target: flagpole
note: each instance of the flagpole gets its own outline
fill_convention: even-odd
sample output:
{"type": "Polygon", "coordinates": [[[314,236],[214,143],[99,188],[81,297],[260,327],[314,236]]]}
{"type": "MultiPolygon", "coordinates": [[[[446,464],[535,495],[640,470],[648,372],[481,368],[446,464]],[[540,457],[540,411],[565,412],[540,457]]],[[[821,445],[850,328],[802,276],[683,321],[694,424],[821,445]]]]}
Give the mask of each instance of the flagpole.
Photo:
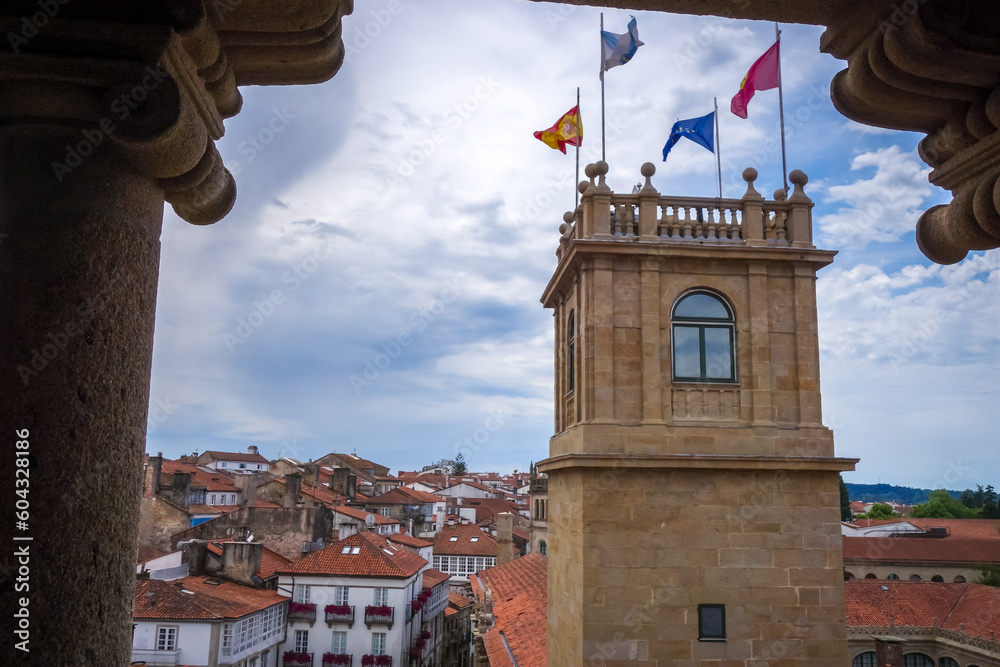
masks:
{"type": "Polygon", "coordinates": [[[781,133],[782,169],[783,175],[784,191],[788,192],[786,153],[785,130],[782,87],[780,50],[780,36],[781,32],[776,21],[775,26],[776,40],[779,44],[778,49],[778,79],[779,101],[779,109],[781,133]]]}
{"type": "Polygon", "coordinates": [[[722,196],[721,162],[721,144],[719,132],[718,107],[717,102],[717,97],[713,97],[715,112],[714,111],[715,129],[715,149],[717,165],[719,199],[721,200],[722,196]]]}
{"type": "Polygon", "coordinates": [[[579,204],[579,191],[578,184],[580,181],[579,175],[580,171],[580,145],[582,142],[582,114],[580,110],[580,88],[577,86],[577,102],[578,136],[576,144],[576,175],[573,187],[575,194],[574,213],[579,204]]]}
{"type": "Polygon", "coordinates": [[[604,76],[605,68],[603,39],[603,12],[600,13],[601,49],[601,69],[600,73],[601,89],[601,127],[602,161],[606,161],[605,150],[605,95],[604,76]]]}

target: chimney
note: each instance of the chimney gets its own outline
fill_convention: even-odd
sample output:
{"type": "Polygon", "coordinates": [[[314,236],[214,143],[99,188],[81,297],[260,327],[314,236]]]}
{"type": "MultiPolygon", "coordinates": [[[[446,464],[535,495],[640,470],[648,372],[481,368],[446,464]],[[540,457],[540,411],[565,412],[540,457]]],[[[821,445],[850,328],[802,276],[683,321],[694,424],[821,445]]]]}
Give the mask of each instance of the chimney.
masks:
{"type": "Polygon", "coordinates": [[[307,486],[313,487],[317,485],[319,478],[320,464],[314,463],[310,463],[308,464],[303,464],[302,468],[303,474],[303,483],[307,486]]]}
{"type": "Polygon", "coordinates": [[[285,476],[285,492],[283,500],[283,507],[289,508],[296,507],[299,500],[302,479],[300,474],[295,473],[290,473],[285,476]]]}
{"type": "Polygon", "coordinates": [[[151,471],[151,477],[149,487],[153,496],[160,492],[160,478],[162,471],[162,452],[160,452],[155,456],[149,457],[148,466],[151,471]]]}
{"type": "Polygon", "coordinates": [[[188,540],[183,543],[182,547],[182,564],[186,564],[188,568],[188,574],[191,576],[197,576],[205,574],[205,562],[208,551],[206,542],[202,540],[188,540]]]}
{"type": "Polygon", "coordinates": [[[221,577],[235,582],[250,585],[256,585],[259,581],[255,582],[254,577],[261,567],[263,543],[259,542],[222,542],[222,566],[221,577]]]}
{"type": "Polygon", "coordinates": [[[254,507],[256,502],[257,490],[259,483],[259,477],[255,472],[250,474],[238,475],[234,476],[234,484],[240,492],[242,505],[248,507],[254,507]]]}
{"type": "Polygon", "coordinates": [[[192,474],[178,471],[173,474],[171,497],[174,502],[179,505],[186,508],[189,503],[189,499],[192,474]]]}
{"type": "Polygon", "coordinates": [[[353,500],[356,496],[356,476],[352,474],[349,468],[335,468],[333,473],[329,477],[329,486],[331,490],[353,500]]]}
{"type": "Polygon", "coordinates": [[[513,560],[513,540],[512,536],[513,522],[513,514],[508,512],[497,514],[497,565],[501,565],[513,560]]]}
{"type": "Polygon", "coordinates": [[[258,454],[258,447],[253,445],[250,445],[247,450],[247,454],[254,455],[258,454]]]}

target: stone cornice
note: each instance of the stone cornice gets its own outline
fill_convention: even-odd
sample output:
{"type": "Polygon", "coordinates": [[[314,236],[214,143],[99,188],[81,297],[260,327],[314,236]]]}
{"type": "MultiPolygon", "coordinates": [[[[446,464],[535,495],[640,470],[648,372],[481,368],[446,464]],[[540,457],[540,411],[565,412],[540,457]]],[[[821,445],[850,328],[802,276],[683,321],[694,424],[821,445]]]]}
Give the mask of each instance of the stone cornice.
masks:
{"type": "Polygon", "coordinates": [[[546,473],[567,468],[624,469],[703,469],[726,470],[785,470],[834,472],[851,471],[860,460],[851,458],[702,455],[597,454],[571,453],[548,458],[537,463],[538,470],[546,473]]]}

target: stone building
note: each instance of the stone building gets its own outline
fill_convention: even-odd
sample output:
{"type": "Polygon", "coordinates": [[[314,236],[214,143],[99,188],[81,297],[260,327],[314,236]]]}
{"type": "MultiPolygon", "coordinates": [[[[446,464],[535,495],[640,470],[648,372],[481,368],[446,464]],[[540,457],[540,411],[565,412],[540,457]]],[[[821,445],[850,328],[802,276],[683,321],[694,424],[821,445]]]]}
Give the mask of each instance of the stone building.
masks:
{"type": "Polygon", "coordinates": [[[782,657],[783,666],[842,667],[847,662],[838,473],[853,469],[856,459],[834,459],[832,433],[822,425],[815,289],[816,271],[831,263],[834,253],[814,248],[806,175],[796,170],[789,176],[796,189],[787,199],[782,189],[768,202],[754,188],[757,171],[746,169],[747,192],[739,201],[661,196],[652,186],[653,164],[642,165],[645,184],[637,194],[617,195],[605,184],[606,163],[587,166],[580,207],[567,215],[557,253],[558,266],[541,299],[555,315],[555,430],[548,457],[537,468],[548,475],[549,665],[559,667],[599,660],[611,666],[637,660],[658,664],[697,664],[708,659],[736,665],[782,657]]]}
{"type": "MultiPolygon", "coordinates": [[[[8,0],[0,11],[5,34],[18,36],[30,17],[45,15],[45,31],[24,43],[5,39],[0,85],[2,180],[0,184],[0,318],[5,324],[0,353],[6,371],[0,381],[0,420],[44,465],[33,470],[32,511],[34,516],[62,516],[71,511],[75,520],[34,525],[34,589],[47,591],[32,601],[36,636],[60,636],[62,641],[33,645],[33,659],[46,664],[120,664],[128,660],[135,546],[137,542],[163,203],[169,202],[181,218],[202,226],[222,219],[234,204],[237,186],[214,145],[243,103],[238,86],[317,83],[333,77],[346,57],[340,18],[354,9],[350,0],[218,0],[59,2],[57,17],[41,14],[37,0],[8,0]],[[87,160],[75,156],[72,179],[55,180],[52,164],[67,165],[67,147],[85,145],[87,160]],[[72,473],[84,489],[101,488],[105,491],[68,497],[63,482],[72,473]],[[53,359],[42,358],[37,347],[51,335],[61,343],[53,359]],[[111,105],[126,99],[134,106],[120,122],[111,105]]],[[[992,46],[1000,34],[993,1],[967,0],[958,12],[948,0],[902,3],[892,0],[825,0],[814,2],[703,0],[611,0],[611,6],[828,26],[819,47],[849,64],[832,82],[833,102],[847,117],[871,125],[926,133],[920,154],[932,165],[931,182],[954,193],[954,202],[928,210],[917,224],[917,244],[936,263],[954,263],[971,250],[1000,247],[998,206],[989,196],[1000,176],[995,89],[999,69],[992,46]]],[[[0,477],[0,494],[13,497],[14,477],[0,477]]]]}

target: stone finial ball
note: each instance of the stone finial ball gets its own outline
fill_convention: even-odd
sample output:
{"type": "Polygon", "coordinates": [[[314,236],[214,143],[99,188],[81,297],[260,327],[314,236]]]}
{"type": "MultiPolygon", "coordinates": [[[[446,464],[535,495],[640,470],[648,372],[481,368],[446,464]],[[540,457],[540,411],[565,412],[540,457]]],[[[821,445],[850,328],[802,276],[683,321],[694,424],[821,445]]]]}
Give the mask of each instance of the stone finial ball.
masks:
{"type": "Polygon", "coordinates": [[[570,223],[574,222],[575,218],[575,212],[566,211],[563,216],[564,223],[570,223]]]}
{"type": "Polygon", "coordinates": [[[609,172],[609,167],[607,163],[603,161],[598,161],[595,165],[596,170],[596,174],[601,175],[605,175],[609,172]]]}
{"type": "Polygon", "coordinates": [[[569,227],[566,223],[562,223],[559,227],[559,234],[564,235],[569,227]]]}
{"type": "Polygon", "coordinates": [[[578,192],[582,194],[590,187],[589,181],[580,181],[577,187],[578,192]]]}
{"type": "Polygon", "coordinates": [[[647,163],[642,164],[640,170],[641,175],[647,178],[652,177],[655,173],[656,169],[654,164],[650,162],[645,162],[647,163]]]}
{"type": "Polygon", "coordinates": [[[756,180],[758,176],[758,172],[754,167],[749,167],[744,170],[742,174],[742,178],[748,183],[752,182],[756,180]]]}
{"type": "Polygon", "coordinates": [[[805,186],[808,182],[808,176],[802,171],[798,169],[794,169],[789,175],[789,180],[794,184],[800,186],[805,186]]]}
{"type": "Polygon", "coordinates": [[[588,178],[592,179],[597,176],[597,164],[592,163],[585,166],[585,174],[588,178]]]}
{"type": "Polygon", "coordinates": [[[775,190],[773,196],[774,201],[782,201],[786,199],[787,194],[784,188],[780,188],[775,190]]]}

